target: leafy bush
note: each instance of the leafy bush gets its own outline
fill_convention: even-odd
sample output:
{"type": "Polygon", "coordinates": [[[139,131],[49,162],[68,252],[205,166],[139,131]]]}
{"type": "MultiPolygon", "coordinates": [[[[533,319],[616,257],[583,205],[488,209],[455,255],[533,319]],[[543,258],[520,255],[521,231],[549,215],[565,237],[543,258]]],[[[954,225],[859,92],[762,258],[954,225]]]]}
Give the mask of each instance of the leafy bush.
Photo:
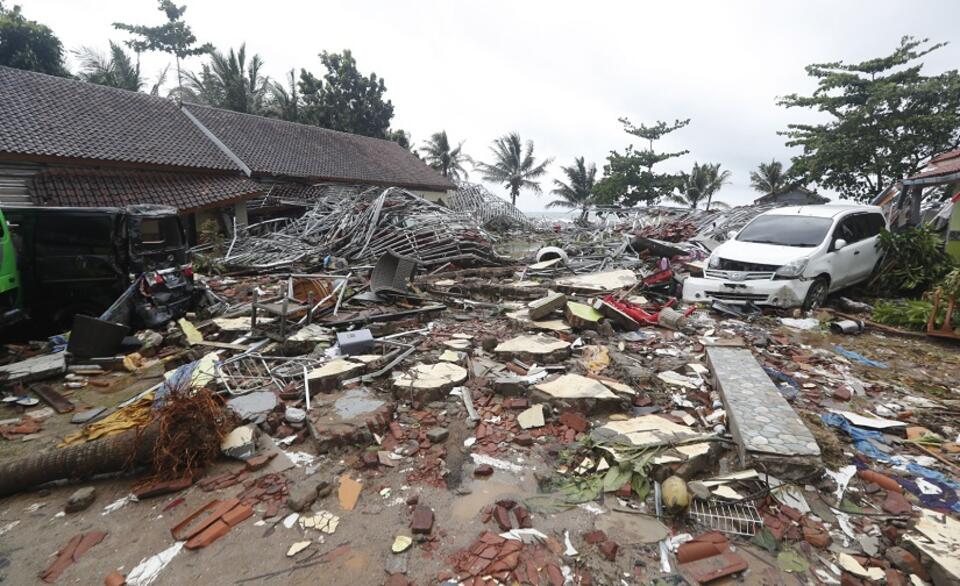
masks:
{"type": "Polygon", "coordinates": [[[942,279],[953,268],[951,260],[942,249],[940,240],[935,233],[923,226],[907,228],[895,233],[884,230],[879,236],[878,243],[883,259],[875,277],[869,282],[869,287],[877,294],[883,296],[918,295],[942,279]]]}
{"type": "Polygon", "coordinates": [[[933,305],[925,300],[896,300],[894,301],[879,301],[875,304],[872,316],[873,320],[886,325],[919,331],[925,329],[933,305]]]}

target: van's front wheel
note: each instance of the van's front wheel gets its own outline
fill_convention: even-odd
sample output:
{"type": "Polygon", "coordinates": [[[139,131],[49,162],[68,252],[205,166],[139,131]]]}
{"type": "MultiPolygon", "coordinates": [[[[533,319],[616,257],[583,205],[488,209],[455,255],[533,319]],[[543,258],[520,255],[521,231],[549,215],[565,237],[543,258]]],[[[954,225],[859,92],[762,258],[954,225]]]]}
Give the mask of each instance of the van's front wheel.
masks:
{"type": "Polygon", "coordinates": [[[819,308],[826,299],[829,289],[829,282],[826,277],[820,276],[815,279],[808,290],[802,306],[802,311],[810,311],[819,308]]]}

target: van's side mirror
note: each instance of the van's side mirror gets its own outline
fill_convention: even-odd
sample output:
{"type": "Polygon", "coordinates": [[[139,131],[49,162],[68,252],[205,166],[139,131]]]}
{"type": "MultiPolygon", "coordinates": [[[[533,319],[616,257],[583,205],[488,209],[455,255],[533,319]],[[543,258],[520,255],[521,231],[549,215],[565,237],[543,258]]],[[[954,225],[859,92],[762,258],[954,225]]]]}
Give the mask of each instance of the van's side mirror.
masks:
{"type": "Polygon", "coordinates": [[[727,240],[731,240],[735,239],[739,231],[733,230],[730,231],[728,231],[727,236],[727,240]]]}
{"type": "Polygon", "coordinates": [[[847,244],[846,240],[842,239],[843,238],[839,238],[835,240],[834,245],[834,250],[836,251],[840,250],[846,246],[847,244]]]}

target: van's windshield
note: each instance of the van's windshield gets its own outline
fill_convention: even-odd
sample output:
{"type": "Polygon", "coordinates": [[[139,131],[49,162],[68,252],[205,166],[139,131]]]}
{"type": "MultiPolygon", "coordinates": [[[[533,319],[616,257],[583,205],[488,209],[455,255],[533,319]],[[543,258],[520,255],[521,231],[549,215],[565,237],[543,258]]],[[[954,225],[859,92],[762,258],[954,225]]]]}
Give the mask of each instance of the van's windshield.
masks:
{"type": "Polygon", "coordinates": [[[144,249],[155,248],[165,248],[178,247],[182,246],[182,240],[179,221],[176,217],[162,217],[158,218],[140,218],[140,231],[139,246],[144,249]]]}
{"type": "Polygon", "coordinates": [[[832,224],[832,218],[791,215],[761,215],[756,218],[743,229],[737,236],[736,240],[746,242],[770,244],[795,247],[815,247],[823,242],[832,224]]]}

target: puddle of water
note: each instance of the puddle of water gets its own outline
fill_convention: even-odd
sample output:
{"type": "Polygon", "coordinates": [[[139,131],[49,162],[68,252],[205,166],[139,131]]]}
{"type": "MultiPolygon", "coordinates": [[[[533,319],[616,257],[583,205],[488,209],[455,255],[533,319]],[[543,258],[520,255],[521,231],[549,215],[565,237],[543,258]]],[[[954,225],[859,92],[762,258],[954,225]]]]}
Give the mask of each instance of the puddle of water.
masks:
{"type": "Polygon", "coordinates": [[[531,476],[525,477],[519,477],[500,471],[496,471],[492,478],[486,480],[469,478],[464,479],[463,486],[471,490],[470,494],[456,497],[452,504],[451,511],[451,517],[460,520],[466,520],[475,519],[481,510],[501,499],[510,498],[516,500],[536,495],[537,491],[535,479],[531,476]]]}

